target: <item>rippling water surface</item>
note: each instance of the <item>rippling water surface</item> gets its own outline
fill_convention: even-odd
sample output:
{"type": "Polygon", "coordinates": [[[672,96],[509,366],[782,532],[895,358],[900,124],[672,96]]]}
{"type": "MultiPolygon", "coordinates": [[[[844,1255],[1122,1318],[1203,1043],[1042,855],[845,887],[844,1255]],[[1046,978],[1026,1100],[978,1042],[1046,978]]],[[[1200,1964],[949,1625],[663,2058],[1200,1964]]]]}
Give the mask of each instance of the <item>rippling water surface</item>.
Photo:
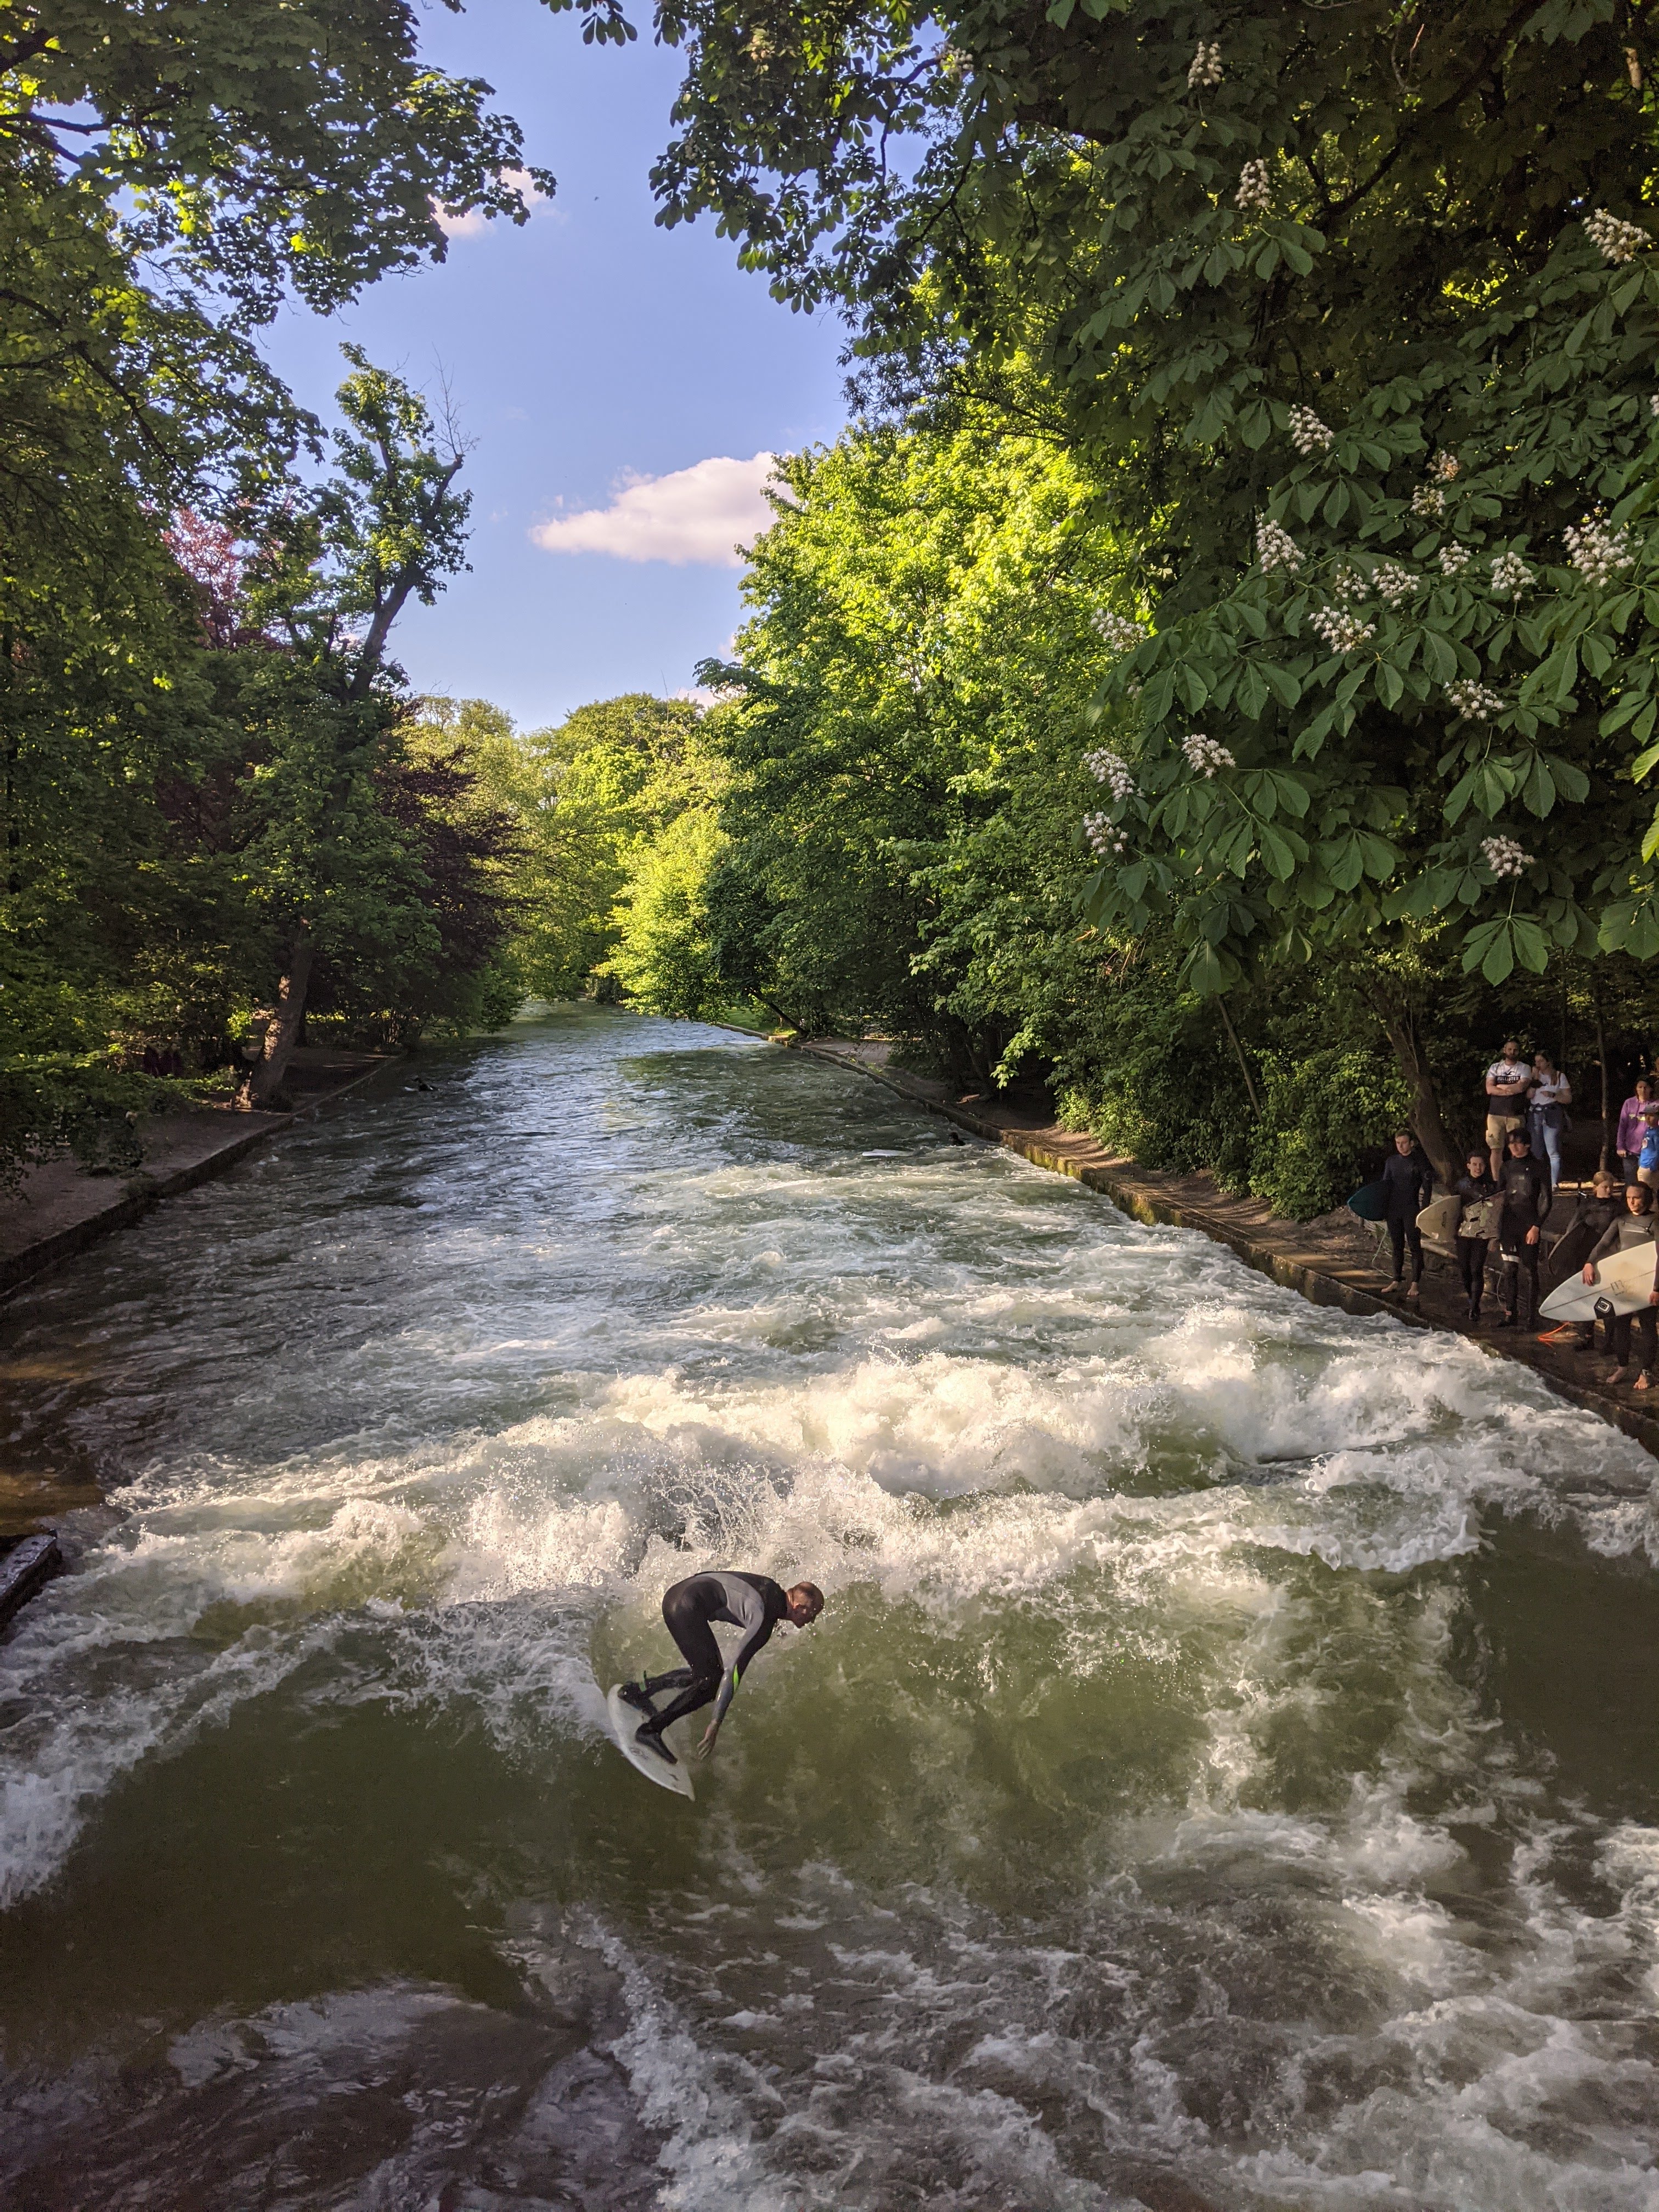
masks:
{"type": "Polygon", "coordinates": [[[0,2194],[15,2208],[678,2208],[678,2212],[1413,2208],[1414,2212],[1651,2212],[1659,2203],[1659,1536],[1639,1449],[1458,1340],[1313,1309],[1195,1235],[1133,1224],[1076,1186],[945,1133],[871,1084],[714,1031],[570,1010],[428,1065],[429,1094],[390,1085],[154,1216],[9,1310],[14,1453],[103,1480],[110,1504],[72,1519],[76,1562],[0,1646],[0,2194]],[[725,1564],[819,1581],[830,1603],[814,1630],[780,1634],[746,1682],[695,1807],[647,1786],[609,1744],[599,1682],[667,1651],[656,1601],[678,1575],[725,1564]]]}

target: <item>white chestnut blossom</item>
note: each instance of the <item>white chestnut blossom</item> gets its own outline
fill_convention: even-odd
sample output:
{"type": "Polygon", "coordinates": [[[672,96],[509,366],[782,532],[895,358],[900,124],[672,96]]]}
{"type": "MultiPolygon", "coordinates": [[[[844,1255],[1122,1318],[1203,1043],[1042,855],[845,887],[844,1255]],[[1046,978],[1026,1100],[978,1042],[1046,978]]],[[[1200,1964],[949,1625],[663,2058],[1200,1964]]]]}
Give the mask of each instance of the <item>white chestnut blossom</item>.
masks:
{"type": "Polygon", "coordinates": [[[1340,602],[1349,604],[1364,598],[1371,589],[1370,582],[1360,571],[1345,562],[1336,568],[1328,580],[1328,588],[1333,597],[1340,602]]]}
{"type": "Polygon", "coordinates": [[[1445,502],[1443,492],[1433,485],[1420,486],[1413,494],[1410,503],[1412,514],[1422,519],[1435,520],[1444,514],[1445,502]]]}
{"type": "Polygon", "coordinates": [[[1494,590],[1505,596],[1516,597],[1534,581],[1534,572],[1515,552],[1507,551],[1494,556],[1492,566],[1492,580],[1494,590]]]}
{"type": "Polygon", "coordinates": [[[1313,410],[1300,404],[1293,404],[1289,410],[1290,434],[1297,451],[1305,457],[1328,450],[1334,442],[1334,434],[1313,410]]]}
{"type": "Polygon", "coordinates": [[[1482,841],[1480,849],[1488,866],[1495,876],[1500,878],[1518,878],[1534,863],[1518,842],[1507,836],[1494,836],[1482,841]]]}
{"type": "Polygon", "coordinates": [[[1100,608],[1094,611],[1090,617],[1091,624],[1111,651],[1121,653],[1131,651],[1151,634],[1146,625],[1109,609],[1100,608]]]}
{"type": "Polygon", "coordinates": [[[1265,213],[1272,204],[1272,185],[1266,161],[1259,158],[1248,161],[1243,165],[1235,198],[1236,206],[1248,213],[1265,213]]]}
{"type": "Polygon", "coordinates": [[[1127,848],[1127,836],[1115,826],[1107,814],[1098,812],[1084,815],[1082,824],[1090,845],[1097,855],[1103,858],[1120,856],[1127,848]]]}
{"type": "Polygon", "coordinates": [[[1569,526],[1563,533],[1571,565],[1591,583],[1599,586],[1611,582],[1620,572],[1632,565],[1637,553],[1625,526],[1613,527],[1601,512],[1584,516],[1577,526],[1569,526]]]}
{"type": "Polygon", "coordinates": [[[1474,557],[1469,548],[1455,541],[1442,545],[1438,553],[1438,564],[1443,574],[1451,578],[1461,574],[1474,557]]]}
{"type": "Polygon", "coordinates": [[[1659,391],[1650,395],[1649,406],[1650,413],[1659,418],[1659,391]]]}
{"type": "Polygon", "coordinates": [[[1445,687],[1445,695],[1458,714],[1468,719],[1484,720],[1504,710],[1505,703],[1503,696],[1473,679],[1464,678],[1455,681],[1445,687]]]}
{"type": "Polygon", "coordinates": [[[1650,232],[1635,224],[1616,217],[1607,210],[1598,208],[1583,223],[1586,234],[1610,264],[1620,264],[1630,262],[1642,247],[1652,242],[1650,232]]]}
{"type": "Polygon", "coordinates": [[[1228,748],[1201,732],[1193,732],[1182,739],[1181,749],[1190,768],[1207,778],[1212,778],[1218,769],[1235,765],[1234,757],[1228,748]]]}
{"type": "Polygon", "coordinates": [[[1397,606],[1418,587],[1419,577],[1399,563],[1386,560],[1380,562],[1374,572],[1372,580],[1375,589],[1392,606],[1397,606]]]}
{"type": "Polygon", "coordinates": [[[1310,625],[1319,635],[1332,653],[1341,653],[1352,650],[1375,635],[1375,626],[1362,621],[1357,615],[1341,609],[1326,608],[1315,611],[1310,616],[1310,625]]]}
{"type": "Polygon", "coordinates": [[[1443,450],[1436,454],[1431,465],[1431,477],[1442,484],[1455,481],[1462,471],[1462,464],[1454,454],[1443,450]]]}
{"type": "Polygon", "coordinates": [[[1265,574],[1280,570],[1294,574],[1302,564],[1302,553],[1293,539],[1279,524],[1264,517],[1259,519],[1256,526],[1256,549],[1259,563],[1265,574]]]}
{"type": "Polygon", "coordinates": [[[1221,52],[1218,43],[1207,44],[1200,39],[1188,74],[1188,86],[1193,89],[1213,87],[1222,82],[1223,71],[1221,52]]]}
{"type": "Polygon", "coordinates": [[[1109,787],[1115,800],[1121,802],[1132,796],[1135,788],[1133,775],[1129,764],[1114,750],[1103,747],[1085,756],[1083,764],[1097,780],[1109,787]]]}

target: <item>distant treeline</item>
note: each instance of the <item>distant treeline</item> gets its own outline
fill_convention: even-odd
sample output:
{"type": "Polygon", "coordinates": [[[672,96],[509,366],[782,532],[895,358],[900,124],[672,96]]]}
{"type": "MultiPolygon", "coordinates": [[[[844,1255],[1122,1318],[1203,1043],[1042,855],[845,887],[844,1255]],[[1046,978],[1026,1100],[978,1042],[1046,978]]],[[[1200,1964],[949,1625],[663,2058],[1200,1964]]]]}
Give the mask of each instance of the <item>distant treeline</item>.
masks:
{"type": "Polygon", "coordinates": [[[1649,971],[1626,954],[1566,955],[1496,986],[1426,942],[1324,944],[1206,993],[1172,930],[1094,925],[1085,911],[1101,862],[1085,824],[1103,798],[1090,758],[1107,737],[1088,710],[1105,655],[1099,620],[1120,555],[1093,518],[1096,490],[1051,441],[1009,438],[994,415],[942,431],[860,433],[786,465],[775,524],[757,544],[746,588],[752,612],[730,665],[706,669],[714,704],[629,697],[581,708],[556,729],[514,741],[504,719],[477,702],[434,710],[425,742],[465,744],[493,762],[489,789],[520,818],[514,951],[526,988],[552,997],[586,992],[689,1018],[743,1011],[781,1028],[891,1034],[914,1060],[975,1090],[1018,1085],[1152,1165],[1207,1169],[1304,1218],[1337,1203],[1425,1093],[1454,1146],[1479,1133],[1484,1069],[1510,1030],[1554,1054],[1576,1078],[1580,1121],[1599,1117],[1602,1059],[1614,1108],[1659,1034],[1649,971]]]}

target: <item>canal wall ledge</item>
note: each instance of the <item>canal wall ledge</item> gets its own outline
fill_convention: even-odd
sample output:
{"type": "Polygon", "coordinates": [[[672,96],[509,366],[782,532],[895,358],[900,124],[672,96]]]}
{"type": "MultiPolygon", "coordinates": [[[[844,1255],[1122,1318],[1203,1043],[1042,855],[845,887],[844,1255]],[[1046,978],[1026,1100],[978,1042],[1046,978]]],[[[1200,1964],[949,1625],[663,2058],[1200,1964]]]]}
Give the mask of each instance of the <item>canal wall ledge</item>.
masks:
{"type": "Polygon", "coordinates": [[[1449,1263],[1429,1257],[1418,1310],[1388,1291],[1389,1279],[1365,1227],[1345,1214],[1304,1224],[1276,1217],[1263,1200],[1230,1196],[1207,1175],[1175,1175],[1146,1169],[1133,1159],[1111,1153],[1093,1137],[1044,1122],[999,1099],[959,1094],[952,1085],[888,1065],[891,1047],[884,1041],[786,1038],[787,1048],[860,1073],[987,1141],[1000,1144],[1045,1169],[1072,1176],[1101,1193],[1135,1219],[1197,1230],[1230,1249],[1248,1264],[1312,1301],[1363,1316],[1387,1312],[1407,1324],[1462,1334],[1486,1354],[1528,1366],[1559,1395],[1601,1417],[1659,1457],[1659,1406],[1650,1415],[1633,1391],[1608,1389],[1589,1374],[1590,1360],[1572,1346],[1544,1344],[1532,1330],[1489,1334],[1499,1306],[1489,1286],[1486,1327],[1472,1330],[1464,1318],[1462,1291],[1449,1263]]]}
{"type": "Polygon", "coordinates": [[[319,1107],[359,1089],[401,1055],[337,1053],[313,1047],[298,1052],[289,1085],[303,1100],[290,1111],[274,1113],[215,1109],[159,1115],[143,1129],[142,1165],[127,1176],[90,1176],[69,1159],[50,1162],[27,1173],[17,1193],[0,1206],[0,1299],[7,1296],[115,1231],[141,1219],[157,1202],[216,1176],[319,1107]]]}

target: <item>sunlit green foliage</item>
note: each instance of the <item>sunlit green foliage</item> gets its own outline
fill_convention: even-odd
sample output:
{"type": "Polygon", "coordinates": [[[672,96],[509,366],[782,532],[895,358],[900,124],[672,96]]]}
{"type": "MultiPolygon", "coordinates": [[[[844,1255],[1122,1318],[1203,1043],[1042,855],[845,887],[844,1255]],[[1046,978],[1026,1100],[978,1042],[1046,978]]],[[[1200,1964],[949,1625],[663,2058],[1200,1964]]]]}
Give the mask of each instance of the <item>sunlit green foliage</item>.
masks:
{"type": "Polygon", "coordinates": [[[729,1010],[734,994],[721,973],[709,906],[709,886],[727,843],[714,803],[695,799],[635,853],[614,911],[617,935],[604,972],[631,1001],[648,1012],[685,1018],[718,1017],[729,1010]]]}
{"type": "Polygon", "coordinates": [[[608,965],[623,933],[618,910],[635,862],[686,808],[707,805],[717,787],[719,770],[703,739],[700,709],[688,700],[662,700],[641,692],[579,708],[556,727],[524,735],[517,767],[507,779],[522,826],[518,954],[527,989],[551,1000],[592,992],[614,999],[620,986],[608,965]]]}
{"type": "Polygon", "coordinates": [[[736,668],[706,672],[741,686],[744,704],[719,727],[735,776],[720,815],[731,839],[710,888],[711,920],[727,979],[798,1028],[867,1017],[927,1041],[944,1062],[981,1073],[1036,1044],[1045,994],[1075,988],[1070,953],[1084,855],[1075,823],[1086,794],[1080,713],[1102,662],[1093,622],[1110,560],[1085,522],[1089,492],[1072,465],[1037,441],[999,438],[983,423],[939,435],[852,437],[786,465],[778,522],[757,541],[746,592],[757,613],[740,635],[736,668]]]}
{"type": "MultiPolygon", "coordinates": [[[[250,336],[289,289],[318,308],[337,307],[377,276],[446,251],[434,204],[526,217],[517,128],[486,110],[487,88],[424,65],[410,6],[354,0],[6,0],[0,9],[0,622],[4,875],[0,884],[0,1174],[67,1139],[92,1151],[133,1111],[175,1094],[137,1066],[150,1043],[210,1068],[249,1007],[278,1003],[288,1042],[299,1032],[311,969],[327,992],[397,1025],[460,1012],[495,957],[474,884],[488,888],[493,842],[450,823],[467,775],[409,760],[398,734],[404,707],[382,666],[387,632],[407,596],[428,598],[460,562],[459,450],[437,442],[419,396],[354,356],[336,481],[321,495],[294,468],[322,441],[255,352],[250,336]]],[[[280,1093],[282,1051],[254,1071],[261,1097],[280,1093]]]]}
{"type": "Polygon", "coordinates": [[[1597,953],[1659,951],[1648,775],[1658,762],[1652,639],[1659,596],[1650,503],[1658,450],[1659,287],[1654,254],[1651,26],[1617,0],[1215,9],[1190,0],[978,0],[951,8],[775,11],[758,0],[662,0],[658,26],[687,56],[674,141],[656,175],[669,219],[713,209],[785,297],[850,307],[870,400],[898,413],[966,396],[1018,422],[1033,384],[1090,480],[1146,639],[1127,637],[1093,703],[1114,754],[1087,911],[1097,925],[1178,947],[1185,986],[1217,994],[1282,964],[1338,960],[1387,1026],[1432,1152],[1447,1159],[1417,1032],[1433,1021],[1426,982],[1449,962],[1497,984],[1597,953]]]}

